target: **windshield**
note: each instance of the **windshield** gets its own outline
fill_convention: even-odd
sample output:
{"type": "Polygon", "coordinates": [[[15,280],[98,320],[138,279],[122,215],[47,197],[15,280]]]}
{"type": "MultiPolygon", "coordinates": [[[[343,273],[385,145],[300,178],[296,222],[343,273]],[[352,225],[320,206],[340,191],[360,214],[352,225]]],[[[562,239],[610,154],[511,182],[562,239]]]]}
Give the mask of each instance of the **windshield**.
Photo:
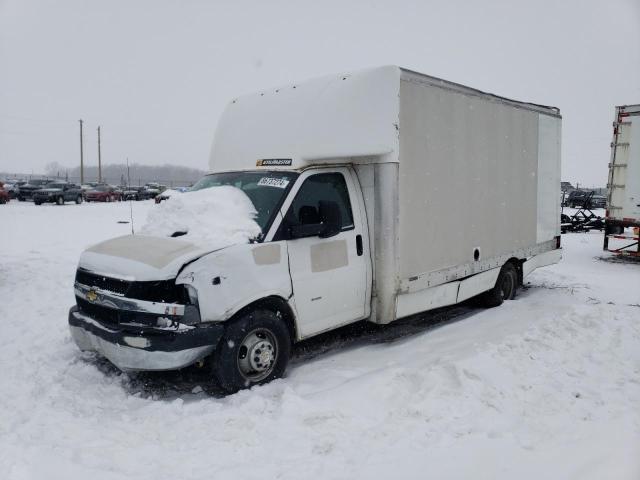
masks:
{"type": "Polygon", "coordinates": [[[58,189],[63,189],[66,185],[67,184],[55,183],[51,183],[46,185],[47,188],[58,189]]]}
{"type": "Polygon", "coordinates": [[[103,186],[100,186],[96,187],[92,190],[99,192],[105,192],[109,191],[109,187],[103,186]]]}
{"type": "Polygon", "coordinates": [[[293,172],[271,171],[247,171],[245,172],[230,172],[211,174],[207,175],[198,181],[189,191],[195,191],[218,186],[233,186],[241,190],[249,197],[257,211],[256,221],[265,235],[271,223],[275,212],[279,209],[281,204],[292,185],[298,174],[293,172]]]}

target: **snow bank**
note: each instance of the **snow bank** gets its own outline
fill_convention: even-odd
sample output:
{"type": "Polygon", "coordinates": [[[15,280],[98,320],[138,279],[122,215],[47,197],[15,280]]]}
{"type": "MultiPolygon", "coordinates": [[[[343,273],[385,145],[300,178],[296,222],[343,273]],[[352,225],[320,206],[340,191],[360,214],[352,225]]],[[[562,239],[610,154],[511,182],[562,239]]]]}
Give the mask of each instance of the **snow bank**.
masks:
{"type": "Polygon", "coordinates": [[[156,236],[171,236],[177,232],[188,232],[180,239],[218,248],[234,244],[247,242],[261,233],[261,229],[254,220],[257,213],[249,197],[239,189],[231,186],[220,186],[171,196],[170,199],[157,205],[149,211],[146,222],[138,233],[156,236]]]}

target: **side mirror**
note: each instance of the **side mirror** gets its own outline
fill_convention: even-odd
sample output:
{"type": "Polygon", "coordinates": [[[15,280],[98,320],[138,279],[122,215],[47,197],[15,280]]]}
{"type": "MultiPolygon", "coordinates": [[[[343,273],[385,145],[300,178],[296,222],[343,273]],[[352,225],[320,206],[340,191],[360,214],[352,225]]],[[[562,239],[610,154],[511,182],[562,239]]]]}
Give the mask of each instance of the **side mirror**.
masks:
{"type": "Polygon", "coordinates": [[[319,201],[319,216],[322,222],[318,223],[295,224],[288,227],[289,235],[290,239],[313,237],[317,236],[321,238],[328,238],[336,235],[342,231],[342,221],[340,208],[337,202],[329,201],[319,201]]]}

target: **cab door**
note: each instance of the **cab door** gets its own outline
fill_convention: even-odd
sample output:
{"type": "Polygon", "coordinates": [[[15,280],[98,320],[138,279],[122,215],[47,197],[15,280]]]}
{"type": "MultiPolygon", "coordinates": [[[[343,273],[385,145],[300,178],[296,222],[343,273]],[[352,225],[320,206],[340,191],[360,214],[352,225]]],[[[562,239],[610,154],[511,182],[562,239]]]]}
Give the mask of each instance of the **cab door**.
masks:
{"type": "Polygon", "coordinates": [[[307,171],[301,175],[297,183],[298,189],[292,193],[292,200],[285,203],[283,210],[283,221],[276,235],[276,239],[286,239],[288,251],[294,303],[297,314],[298,335],[302,338],[365,318],[369,315],[369,305],[371,265],[361,193],[355,179],[347,168],[307,171]],[[326,230],[337,222],[331,231],[326,230]]]}

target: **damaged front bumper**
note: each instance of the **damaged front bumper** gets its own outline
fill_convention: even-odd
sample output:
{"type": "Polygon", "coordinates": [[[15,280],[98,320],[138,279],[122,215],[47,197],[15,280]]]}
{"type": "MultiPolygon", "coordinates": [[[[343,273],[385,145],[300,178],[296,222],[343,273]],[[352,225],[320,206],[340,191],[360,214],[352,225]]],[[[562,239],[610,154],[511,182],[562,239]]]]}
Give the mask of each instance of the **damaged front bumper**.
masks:
{"type": "Polygon", "coordinates": [[[175,330],[144,328],[136,329],[129,327],[123,328],[104,324],[86,315],[75,306],[70,309],[68,320],[71,336],[78,347],[84,351],[93,351],[103,356],[120,369],[126,371],[176,370],[190,365],[212,353],[223,334],[224,329],[221,324],[200,325],[188,328],[179,326],[175,330]]]}
{"type": "MultiPolygon", "coordinates": [[[[201,323],[197,305],[178,303],[169,303],[131,298],[125,295],[133,285],[102,276],[98,276],[111,290],[87,285],[78,281],[84,277],[78,275],[75,284],[76,305],[70,309],[68,321],[72,338],[81,350],[97,352],[120,369],[134,371],[175,370],[188,366],[202,359],[213,352],[224,332],[224,326],[219,323],[201,323]]],[[[97,278],[88,278],[95,283],[97,278]]]]}

